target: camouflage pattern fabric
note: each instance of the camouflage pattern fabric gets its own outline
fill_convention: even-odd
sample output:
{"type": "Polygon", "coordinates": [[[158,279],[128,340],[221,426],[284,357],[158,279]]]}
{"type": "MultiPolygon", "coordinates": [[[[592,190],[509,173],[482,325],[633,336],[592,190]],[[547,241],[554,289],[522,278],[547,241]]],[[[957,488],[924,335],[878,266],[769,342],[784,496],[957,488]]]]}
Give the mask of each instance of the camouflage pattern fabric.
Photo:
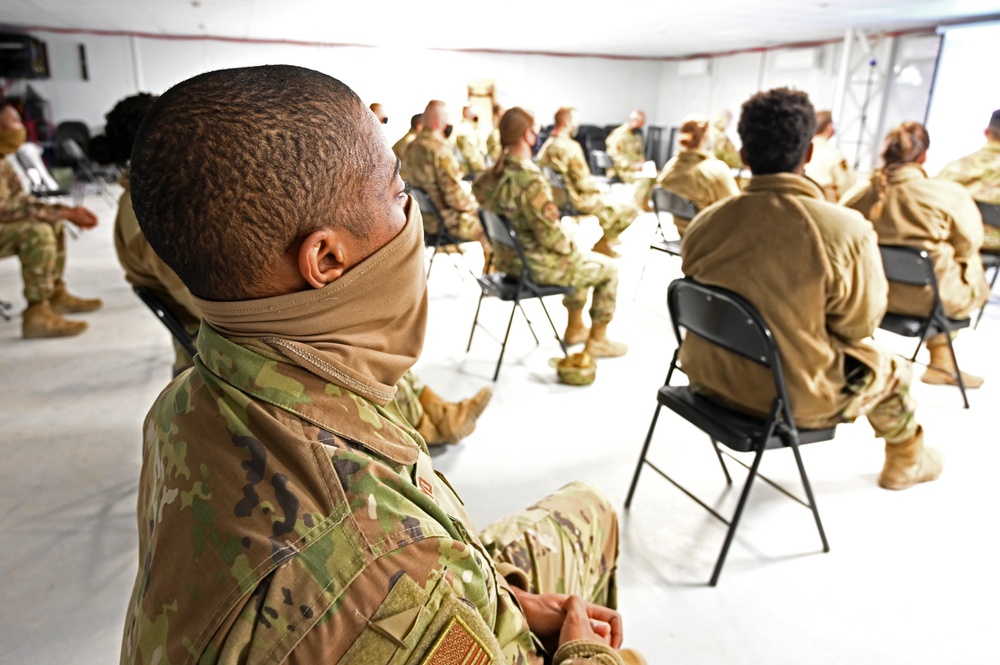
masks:
{"type": "Polygon", "coordinates": [[[14,168],[5,158],[0,158],[0,225],[21,222],[42,222],[55,223],[60,221],[57,211],[67,208],[61,204],[49,204],[38,199],[25,189],[14,168]]]}
{"type": "Polygon", "coordinates": [[[53,294],[57,280],[61,279],[65,264],[65,236],[62,222],[55,223],[25,221],[0,224],[0,258],[17,255],[21,262],[24,296],[28,303],[36,303],[48,300],[53,294]]]}
{"type": "Polygon", "coordinates": [[[726,132],[724,128],[720,128],[714,125],[710,125],[709,130],[710,143],[715,157],[734,169],[741,169],[744,167],[741,156],[726,132]]]}
{"type": "Polygon", "coordinates": [[[554,135],[549,137],[539,150],[537,161],[539,166],[551,168],[563,177],[570,200],[575,208],[582,213],[596,215],[606,238],[614,239],[632,223],[640,211],[633,206],[627,204],[607,202],[596,181],[592,175],[580,144],[572,138],[554,135]]]}
{"type": "Polygon", "coordinates": [[[606,152],[612,161],[615,173],[620,180],[625,183],[633,183],[638,177],[639,170],[646,160],[643,141],[641,133],[635,133],[627,124],[623,124],[612,131],[606,138],[606,152]]]}
{"type": "MultiPolygon", "coordinates": [[[[595,323],[607,323],[612,319],[616,305],[618,271],[611,259],[603,255],[577,249],[561,225],[559,210],[553,199],[550,186],[537,165],[508,153],[504,157],[504,170],[498,177],[491,169],[478,178],[473,187],[475,195],[485,208],[508,217],[517,233],[531,270],[538,281],[574,287],[574,292],[564,297],[563,304],[569,309],[582,308],[586,303],[589,288],[594,287],[590,314],[595,323]]],[[[518,273],[521,269],[516,256],[500,245],[494,247],[494,261],[498,268],[507,272],[518,273]]]]}
{"type": "MultiPolygon", "coordinates": [[[[976,152],[948,164],[941,171],[937,178],[957,182],[966,188],[975,200],[1000,205],[1000,142],[988,141],[986,145],[976,152]]],[[[994,253],[1000,252],[1000,229],[990,226],[984,226],[985,235],[982,249],[994,253]]]]}
{"type": "MultiPolygon", "coordinates": [[[[910,394],[912,367],[909,362],[896,355],[883,351],[875,355],[866,356],[866,361],[877,358],[874,370],[848,357],[847,364],[852,368],[846,375],[846,391],[853,396],[839,418],[844,422],[852,422],[857,418],[866,416],[876,436],[891,444],[907,442],[915,436],[919,426],[915,418],[916,404],[910,394]]],[[[836,423],[811,423],[817,428],[836,423]]]]}
{"type": "Polygon", "coordinates": [[[420,397],[424,391],[425,385],[420,377],[412,370],[408,370],[396,385],[395,399],[397,406],[407,423],[416,429],[424,415],[424,408],[420,401],[420,397]]]}
{"type": "MultiPolygon", "coordinates": [[[[319,662],[398,663],[475,662],[542,664],[542,658],[504,575],[520,578],[501,556],[498,564],[475,532],[460,499],[432,466],[425,443],[403,418],[394,401],[382,407],[301,368],[257,353],[264,344],[237,345],[203,324],[195,367],[171,383],[155,402],[144,424],[143,464],[138,499],[139,569],[127,614],[121,663],[315,663],[319,662]]],[[[610,541],[617,533],[605,502],[575,487],[513,520],[525,524],[552,505],[552,521],[564,527],[560,538],[581,545],[566,557],[574,562],[558,576],[589,591],[591,597],[614,598],[614,563],[610,541]],[[585,522],[599,515],[598,526],[585,522]]],[[[494,537],[494,549],[514,555],[516,547],[494,537]]],[[[511,521],[496,530],[508,536],[511,521]]]]}
{"type": "Polygon", "coordinates": [[[492,164],[498,162],[502,153],[502,146],[499,127],[495,127],[490,133],[487,139],[487,154],[492,164]]]}
{"type": "Polygon", "coordinates": [[[463,119],[455,128],[453,139],[456,146],[463,157],[469,170],[466,175],[481,173],[486,167],[486,160],[487,149],[482,138],[475,126],[471,121],[463,119]]]}
{"type": "Polygon", "coordinates": [[[402,160],[406,150],[416,137],[418,132],[410,128],[392,147],[392,151],[398,159],[402,160]]]}
{"type": "MultiPolygon", "coordinates": [[[[428,129],[417,135],[403,155],[401,177],[410,185],[425,190],[443,216],[446,228],[460,237],[478,240],[484,235],[477,216],[478,208],[475,198],[462,187],[463,173],[453,146],[449,143],[437,137],[428,129]]],[[[437,231],[439,221],[433,215],[423,214],[425,232],[432,233],[437,231]]]]}

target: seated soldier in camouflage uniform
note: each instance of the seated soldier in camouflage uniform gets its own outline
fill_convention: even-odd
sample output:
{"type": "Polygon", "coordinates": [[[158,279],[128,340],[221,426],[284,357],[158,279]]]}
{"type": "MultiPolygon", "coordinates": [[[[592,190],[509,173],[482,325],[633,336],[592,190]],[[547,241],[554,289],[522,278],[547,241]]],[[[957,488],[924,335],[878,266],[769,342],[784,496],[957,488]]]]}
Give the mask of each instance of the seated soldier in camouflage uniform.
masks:
{"type": "MultiPolygon", "coordinates": [[[[714,203],[739,193],[739,189],[730,169],[724,163],[707,152],[707,141],[708,120],[702,117],[694,116],[685,119],[681,126],[679,139],[680,151],[666,163],[655,179],[645,179],[636,188],[636,197],[647,210],[652,210],[650,198],[654,186],[658,185],[665,189],[693,202],[699,212],[714,203]]],[[[684,236],[690,221],[676,216],[673,220],[680,237],[684,236]]]]}
{"type": "MultiPolygon", "coordinates": [[[[758,309],[774,334],[796,423],[801,428],[825,428],[866,415],[877,436],[885,440],[885,463],[878,482],[883,488],[900,490],[938,477],[942,467],[938,451],[923,447],[924,432],[915,417],[915,405],[909,392],[911,370],[908,361],[873,345],[869,339],[886,311],[888,289],[873,228],[860,214],[826,201],[820,187],[802,175],[810,154],[816,118],[813,107],[804,92],[781,88],[753,95],[744,105],[738,128],[743,147],[742,156],[753,173],[745,192],[702,211],[689,226],[682,247],[682,271],[700,283],[723,287],[743,296],[758,309]]],[[[770,371],[689,333],[680,348],[680,360],[694,390],[740,410],[765,417],[775,395],[770,371]]]]}
{"type": "Polygon", "coordinates": [[[606,152],[611,159],[614,167],[614,173],[623,183],[631,183],[637,180],[645,162],[645,150],[641,131],[645,123],[645,114],[640,110],[633,110],[626,123],[614,129],[606,138],[606,152]]]}
{"type": "Polygon", "coordinates": [[[604,234],[591,250],[615,258],[619,256],[611,246],[619,243],[618,236],[634,221],[639,211],[632,205],[608,202],[592,175],[581,146],[573,137],[579,127],[578,115],[575,108],[563,107],[555,113],[555,124],[552,133],[539,150],[537,160],[539,166],[551,168],[563,177],[569,197],[575,209],[582,213],[596,215],[604,234]]]}
{"type": "MultiPolygon", "coordinates": [[[[573,286],[575,291],[564,297],[563,303],[568,311],[568,324],[564,336],[567,344],[586,343],[586,350],[594,358],[623,356],[627,351],[627,345],[607,339],[606,330],[615,312],[618,272],[612,260],[601,254],[579,250],[561,225],[560,215],[548,182],[537,165],[531,160],[531,149],[537,139],[534,118],[520,107],[514,107],[505,112],[499,124],[504,152],[500,161],[475,181],[473,191],[484,208],[506,216],[515,229],[535,278],[541,282],[573,286]],[[582,314],[591,286],[594,294],[590,312],[592,328],[584,326],[582,314]]],[[[518,257],[501,246],[496,246],[494,262],[500,269],[509,272],[519,272],[518,257]]]]}
{"type": "MultiPolygon", "coordinates": [[[[187,329],[192,336],[197,336],[202,320],[201,312],[192,300],[190,292],[174,271],[167,266],[153,250],[139,226],[131,201],[130,176],[126,168],[121,183],[125,189],[120,199],[115,228],[115,248],[129,283],[151,289],[166,307],[187,329]]],[[[491,399],[492,389],[483,387],[475,396],[457,403],[448,402],[424,384],[415,371],[409,370],[396,384],[396,403],[407,422],[419,432],[428,445],[455,443],[471,434],[475,428],[477,420],[491,399]]],[[[157,98],[152,95],[141,93],[120,101],[106,117],[106,132],[112,159],[123,164],[128,161],[136,135],[142,120],[157,98]]],[[[195,364],[183,347],[175,342],[174,377],[195,364]]]]}
{"type": "MultiPolygon", "coordinates": [[[[984,133],[987,140],[986,144],[976,152],[949,163],[939,173],[938,178],[958,182],[966,188],[975,200],[1000,206],[1000,110],[995,110],[992,115],[988,126],[984,133]]],[[[984,252],[996,254],[1000,253],[1000,229],[992,226],[984,225],[984,238],[982,248],[984,252]]]]}
{"type": "Polygon", "coordinates": [[[487,155],[490,161],[490,165],[494,164],[499,160],[502,153],[502,148],[499,131],[499,121],[503,114],[504,110],[500,104],[494,103],[492,107],[492,114],[493,128],[487,138],[487,155]]]}
{"type": "Polygon", "coordinates": [[[458,497],[434,467],[424,442],[399,413],[393,387],[419,356],[425,332],[427,296],[419,209],[406,193],[397,163],[373,115],[350,88],[323,74],[287,65],[207,72],[163,93],[141,127],[131,162],[133,203],[141,226],[154,249],[187,285],[204,317],[195,369],[179,376],[156,400],[146,420],[138,506],[139,568],[126,618],[121,663],[370,663],[621,664],[621,617],[613,609],[618,531],[614,509],[594,489],[575,483],[478,535],[458,497]],[[260,135],[269,136],[267,150],[260,150],[260,135]]]}
{"type": "Polygon", "coordinates": [[[422,113],[412,115],[409,130],[392,146],[392,150],[398,159],[402,160],[406,150],[415,139],[418,134],[423,130],[422,113]]]}
{"type": "MultiPolygon", "coordinates": [[[[448,110],[444,102],[431,100],[423,113],[423,129],[412,142],[401,159],[401,176],[409,185],[425,190],[443,217],[446,228],[457,237],[480,242],[485,252],[489,252],[490,248],[478,218],[478,205],[474,197],[463,186],[463,173],[453,145],[447,141],[446,129],[450,128],[448,110]]],[[[424,226],[427,233],[435,233],[441,220],[424,217],[424,226]]]]}
{"type": "Polygon", "coordinates": [[[455,145],[463,157],[466,175],[472,176],[482,172],[486,167],[487,148],[483,139],[480,134],[477,126],[478,118],[474,114],[469,106],[464,106],[462,110],[462,118],[459,124],[455,126],[453,138],[455,145]]]}
{"type": "Polygon", "coordinates": [[[732,113],[727,110],[722,110],[713,117],[709,131],[709,140],[714,156],[733,169],[742,169],[744,165],[741,155],[729,137],[727,130],[732,120],[732,113]]]}
{"type": "Polygon", "coordinates": [[[0,258],[16,255],[20,258],[25,300],[29,305],[22,315],[22,334],[25,339],[72,336],[83,333],[88,323],[64,319],[61,314],[87,312],[98,309],[102,304],[99,299],[83,299],[69,294],[63,279],[66,255],[64,219],[81,229],[91,229],[99,223],[97,217],[84,207],[70,207],[42,202],[26,191],[13,167],[7,160],[25,141],[27,132],[16,109],[11,105],[0,107],[0,258]]]}

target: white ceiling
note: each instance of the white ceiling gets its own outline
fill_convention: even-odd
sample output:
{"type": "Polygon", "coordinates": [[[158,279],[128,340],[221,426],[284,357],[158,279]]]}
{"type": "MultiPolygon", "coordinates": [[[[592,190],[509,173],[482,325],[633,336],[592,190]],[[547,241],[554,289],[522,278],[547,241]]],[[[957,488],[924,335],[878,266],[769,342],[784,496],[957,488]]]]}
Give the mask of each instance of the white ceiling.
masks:
{"type": "Polygon", "coordinates": [[[839,38],[849,26],[869,30],[899,30],[1000,13],[997,0],[630,0],[619,2],[532,0],[424,0],[349,0],[3,0],[0,22],[8,25],[170,35],[201,35],[233,38],[358,44],[402,47],[525,51],[653,57],[679,56],[839,38]]]}

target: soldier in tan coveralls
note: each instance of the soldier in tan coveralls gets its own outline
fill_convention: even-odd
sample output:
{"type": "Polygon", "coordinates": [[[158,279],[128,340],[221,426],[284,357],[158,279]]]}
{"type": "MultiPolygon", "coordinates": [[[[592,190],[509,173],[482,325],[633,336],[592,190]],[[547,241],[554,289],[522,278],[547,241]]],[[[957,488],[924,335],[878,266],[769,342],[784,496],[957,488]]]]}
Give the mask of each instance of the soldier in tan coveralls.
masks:
{"type": "Polygon", "coordinates": [[[602,238],[591,249],[616,259],[618,255],[611,247],[619,243],[618,236],[634,221],[639,211],[632,205],[608,202],[592,175],[581,145],[573,138],[579,126],[576,109],[564,106],[555,113],[555,123],[551,136],[542,144],[537,156],[538,166],[551,168],[563,177],[569,197],[573,205],[580,213],[596,215],[603,232],[602,238]]]}
{"type": "MultiPolygon", "coordinates": [[[[484,208],[507,217],[515,229],[535,278],[541,282],[572,286],[575,290],[563,298],[563,303],[568,311],[568,322],[564,337],[567,344],[586,343],[585,350],[594,358],[623,356],[627,351],[627,345],[607,339],[606,328],[615,314],[618,272],[612,260],[601,254],[579,250],[562,227],[560,215],[547,180],[531,158],[531,150],[538,138],[533,117],[518,106],[507,110],[499,123],[504,152],[500,161],[476,180],[473,190],[484,208]],[[592,328],[584,326],[582,314],[591,286],[594,294],[590,311],[592,328]]],[[[502,270],[515,273],[520,270],[518,257],[502,246],[497,246],[493,262],[502,270]]]]}
{"type": "MultiPolygon", "coordinates": [[[[682,149],[664,165],[656,179],[645,179],[636,187],[636,197],[646,210],[651,210],[650,197],[653,187],[657,185],[693,202],[699,211],[704,209],[716,202],[738,194],[739,189],[731,170],[727,165],[707,152],[708,133],[708,120],[700,116],[693,116],[685,119],[680,128],[679,143],[682,149]]],[[[690,221],[676,217],[673,221],[681,238],[685,233],[690,221]]]]}
{"type": "MultiPolygon", "coordinates": [[[[966,188],[975,200],[1000,206],[1000,109],[993,112],[988,126],[984,132],[987,140],[986,144],[976,152],[949,163],[939,173],[938,178],[958,182],[966,188]]],[[[992,253],[1000,253],[1000,230],[992,226],[984,226],[983,250],[992,253]]]]}
{"type": "MultiPolygon", "coordinates": [[[[957,183],[928,178],[922,167],[930,141],[926,129],[919,123],[907,121],[890,131],[883,142],[882,154],[884,166],[873,173],[870,182],[861,184],[843,197],[842,204],[859,211],[872,221],[880,243],[890,245],[904,245],[926,249],[931,256],[945,314],[951,318],[966,318],[985,303],[989,291],[980,254],[983,238],[982,218],[970,194],[957,183]]],[[[892,283],[889,288],[889,312],[921,316],[928,315],[933,305],[933,293],[930,288],[892,283]]],[[[924,383],[957,385],[955,365],[944,333],[926,341],[931,363],[921,378],[924,383]]],[[[965,388],[977,388],[983,384],[983,378],[962,372],[965,388]]]]}
{"type": "Polygon", "coordinates": [[[639,109],[631,112],[627,122],[613,130],[606,138],[606,151],[614,166],[614,173],[623,183],[631,183],[636,181],[645,162],[644,144],[641,131],[645,123],[645,113],[639,109]]]}
{"type": "Polygon", "coordinates": [[[855,184],[856,176],[843,153],[829,142],[835,133],[835,129],[831,112],[827,110],[817,111],[817,122],[816,133],[812,140],[813,146],[812,156],[805,170],[805,175],[816,182],[823,190],[827,200],[834,203],[839,202],[842,196],[855,184]]]}
{"type": "MultiPolygon", "coordinates": [[[[425,190],[443,217],[446,228],[458,237],[480,242],[487,253],[491,250],[478,218],[478,204],[472,194],[463,187],[463,175],[454,147],[446,140],[445,133],[449,118],[446,103],[433,99],[427,106],[423,114],[423,129],[412,142],[401,159],[403,179],[412,186],[425,190]]],[[[425,230],[429,233],[437,232],[438,219],[424,218],[425,230]]]]}
{"type": "Polygon", "coordinates": [[[478,535],[458,497],[433,465],[421,436],[406,423],[393,400],[394,385],[419,356],[425,331],[427,299],[419,209],[407,195],[396,162],[374,118],[353,91],[326,75],[296,67],[267,66],[206,73],[164,92],[142,126],[131,162],[133,199],[140,223],[151,244],[190,288],[205,319],[195,369],[180,376],[160,395],[146,418],[138,506],[139,568],[125,623],[121,663],[279,663],[522,664],[621,664],[622,619],[614,609],[617,524],[614,510],[594,489],[575,483],[478,535]],[[204,173],[232,197],[216,197],[206,186],[204,173]],[[268,152],[256,151],[262,133],[269,137],[268,152]]]}
{"type": "Polygon", "coordinates": [[[740,153],[730,139],[727,131],[732,119],[732,113],[727,110],[719,111],[713,118],[709,132],[709,142],[715,157],[734,169],[742,169],[744,165],[740,153]]]}
{"type": "Polygon", "coordinates": [[[77,298],[69,293],[63,280],[66,257],[64,219],[81,229],[91,229],[99,223],[97,218],[89,209],[42,202],[25,190],[15,171],[6,158],[16,152],[26,139],[27,132],[16,109],[11,105],[0,107],[0,258],[16,255],[20,259],[25,298],[28,304],[22,315],[22,336],[27,339],[72,336],[82,333],[87,327],[86,322],[66,320],[62,314],[94,311],[102,305],[101,300],[77,298]]]}
{"type": "Polygon", "coordinates": [[[455,126],[453,138],[455,144],[465,161],[464,166],[468,167],[467,175],[474,175],[480,173],[486,169],[487,148],[477,126],[478,120],[469,106],[464,106],[462,110],[462,119],[459,124],[455,126]]]}
{"type": "Polygon", "coordinates": [[[404,154],[406,150],[423,128],[422,119],[422,112],[411,116],[410,129],[392,146],[392,150],[398,159],[402,160],[404,154]]]}
{"type": "MultiPolygon", "coordinates": [[[[781,88],[753,95],[744,105],[738,128],[743,145],[742,155],[753,174],[745,191],[700,213],[688,228],[682,247],[682,272],[702,283],[727,288],[748,299],[761,313],[776,337],[796,425],[805,428],[820,428],[866,416],[878,437],[885,439],[885,463],[878,483],[886,489],[904,489],[938,477],[941,471],[940,454],[923,446],[923,431],[915,417],[915,405],[909,394],[910,364],[869,342],[886,309],[888,290],[873,229],[859,213],[826,202],[818,185],[802,176],[809,155],[815,123],[815,112],[805,93],[781,88]]],[[[770,371],[692,335],[685,336],[679,357],[694,389],[741,410],[765,416],[774,396],[770,371]]]]}

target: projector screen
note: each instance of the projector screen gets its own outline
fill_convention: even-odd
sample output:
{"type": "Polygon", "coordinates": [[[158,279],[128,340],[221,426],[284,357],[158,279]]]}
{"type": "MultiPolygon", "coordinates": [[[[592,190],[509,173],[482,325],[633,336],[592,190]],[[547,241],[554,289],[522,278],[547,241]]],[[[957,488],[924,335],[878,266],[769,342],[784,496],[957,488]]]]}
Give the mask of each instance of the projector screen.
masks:
{"type": "Polygon", "coordinates": [[[931,141],[926,167],[928,174],[934,177],[947,162],[975,151],[985,143],[984,131],[994,110],[1000,109],[1000,87],[996,73],[997,45],[1000,41],[1000,21],[942,28],[944,36],[928,117],[927,126],[931,141]]]}

